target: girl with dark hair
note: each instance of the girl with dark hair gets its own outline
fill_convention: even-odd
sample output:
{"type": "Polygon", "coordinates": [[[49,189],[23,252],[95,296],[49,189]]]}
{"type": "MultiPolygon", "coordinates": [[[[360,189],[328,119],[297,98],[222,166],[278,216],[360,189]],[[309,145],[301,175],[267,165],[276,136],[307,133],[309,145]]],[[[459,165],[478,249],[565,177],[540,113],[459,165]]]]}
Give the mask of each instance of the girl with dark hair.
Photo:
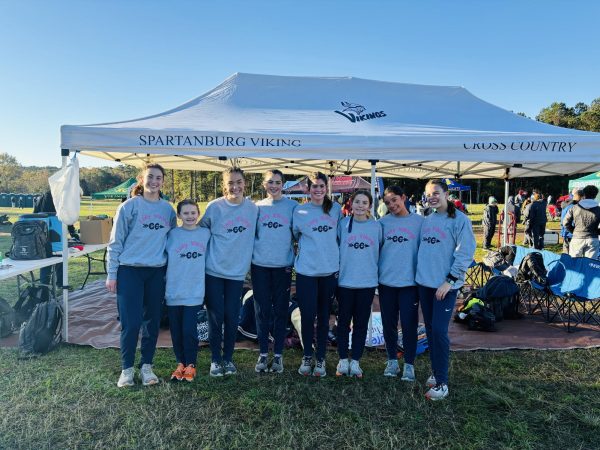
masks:
{"type": "Polygon", "coordinates": [[[257,332],[260,349],[259,357],[255,367],[256,372],[283,372],[283,360],[282,355],[287,321],[293,259],[292,221],[294,208],[299,204],[295,201],[282,196],[284,177],[282,172],[276,169],[267,171],[263,178],[263,186],[267,194],[267,198],[256,203],[259,211],[253,252],[251,269],[257,332]],[[270,324],[272,314],[274,315],[273,326],[273,358],[269,364],[268,357],[270,324]]]}
{"type": "Polygon", "coordinates": [[[425,395],[427,399],[438,400],[446,398],[448,394],[449,343],[448,326],[452,316],[459,288],[464,284],[465,273],[472,261],[476,246],[471,223],[467,216],[456,209],[448,199],[447,185],[440,180],[430,180],[426,186],[426,193],[429,205],[434,212],[426,217],[422,227],[417,262],[416,281],[427,333],[432,369],[432,374],[427,381],[429,389],[425,395]]]}
{"type": "Polygon", "coordinates": [[[168,313],[170,330],[177,366],[171,376],[171,380],[184,380],[189,382],[193,381],[196,375],[196,366],[198,347],[197,316],[204,302],[205,286],[205,257],[210,235],[209,229],[198,227],[199,211],[198,204],[189,198],[178,203],[177,208],[177,216],[182,222],[182,226],[171,230],[168,235],[166,249],[168,258],[165,299],[168,313]]]}
{"type": "Polygon", "coordinates": [[[250,266],[252,256],[258,209],[254,203],[244,197],[245,181],[241,168],[233,167],[223,173],[223,188],[224,196],[209,203],[199,225],[210,230],[211,234],[206,259],[206,301],[209,329],[209,344],[212,356],[210,375],[214,377],[237,374],[237,369],[233,362],[233,354],[239,319],[243,283],[250,266]]]}
{"type": "Polygon", "coordinates": [[[368,215],[373,201],[371,194],[364,190],[359,190],[350,197],[351,215],[341,220],[338,227],[338,237],[340,249],[340,266],[338,284],[338,302],[339,306],[337,336],[339,360],[336,371],[337,376],[347,375],[362,378],[363,374],[359,362],[363,353],[373,299],[378,280],[378,269],[379,249],[381,242],[381,226],[368,215]],[[348,351],[350,324],[352,322],[352,338],[351,361],[348,360],[348,351]]]}
{"type": "Polygon", "coordinates": [[[341,215],[341,207],[327,196],[328,177],[319,171],[308,176],[308,184],[310,201],[297,207],[293,214],[293,234],[298,242],[298,251],[295,261],[297,298],[301,314],[301,332],[304,345],[304,356],[298,372],[302,375],[311,375],[321,377],[326,375],[325,357],[328,332],[329,313],[337,285],[337,273],[339,269],[339,248],[337,242],[337,228],[341,215]],[[317,321],[316,364],[313,371],[313,351],[312,347],[315,317],[317,321]]]}
{"type": "Polygon", "coordinates": [[[414,363],[416,355],[418,320],[418,298],[415,277],[421,229],[424,220],[422,216],[409,212],[406,207],[406,195],[401,187],[396,185],[387,187],[384,193],[384,201],[390,213],[379,220],[383,236],[383,241],[379,263],[379,298],[384,337],[386,345],[387,361],[384,376],[396,377],[400,371],[397,358],[398,328],[398,318],[399,314],[402,332],[404,355],[404,364],[401,380],[415,382],[414,363]]]}
{"type": "Polygon", "coordinates": [[[122,370],[117,386],[122,387],[134,385],[134,360],[139,334],[142,327],[141,350],[141,376],[143,385],[152,385],[160,382],[152,369],[152,362],[155,351],[165,290],[165,274],[167,233],[176,226],[176,217],[172,207],[168,202],[160,198],[160,190],[164,182],[164,170],[159,164],[148,164],[141,172],[139,194],[120,204],[117,210],[107,250],[107,274],[106,286],[110,293],[116,293],[121,327],[120,345],[122,364],[122,370]]]}

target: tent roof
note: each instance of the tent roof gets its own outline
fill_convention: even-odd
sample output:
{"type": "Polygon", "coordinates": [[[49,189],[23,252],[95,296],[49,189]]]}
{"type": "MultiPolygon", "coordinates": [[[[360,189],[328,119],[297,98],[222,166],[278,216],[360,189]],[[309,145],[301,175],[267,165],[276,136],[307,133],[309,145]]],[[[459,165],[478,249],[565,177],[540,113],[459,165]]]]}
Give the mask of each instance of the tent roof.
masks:
{"type": "Polygon", "coordinates": [[[464,88],[375,81],[349,77],[333,78],[273,76],[237,73],[210,91],[178,107],[159,114],[129,121],[80,126],[68,125],[61,126],[61,148],[140,166],[149,160],[163,164],[167,168],[206,170],[222,169],[229,166],[227,158],[249,171],[261,171],[275,166],[288,173],[305,173],[316,170],[366,176],[370,174],[370,160],[377,160],[377,175],[412,178],[451,177],[463,178],[502,177],[509,168],[509,177],[567,174],[600,170],[600,134],[556,127],[519,116],[477,98],[464,88]]]}
{"type": "MultiPolygon", "coordinates": [[[[337,176],[332,178],[332,192],[337,193],[343,193],[352,192],[359,189],[364,189],[369,190],[371,186],[369,182],[360,177],[346,176],[337,176]]],[[[289,181],[285,183],[283,190],[286,193],[304,193],[308,192],[307,177],[303,177],[302,179],[295,181],[289,181]]]]}
{"type": "Polygon", "coordinates": [[[93,193],[91,198],[116,198],[127,197],[129,192],[129,188],[136,182],[136,178],[129,178],[122,183],[107,190],[101,192],[93,193]]]}

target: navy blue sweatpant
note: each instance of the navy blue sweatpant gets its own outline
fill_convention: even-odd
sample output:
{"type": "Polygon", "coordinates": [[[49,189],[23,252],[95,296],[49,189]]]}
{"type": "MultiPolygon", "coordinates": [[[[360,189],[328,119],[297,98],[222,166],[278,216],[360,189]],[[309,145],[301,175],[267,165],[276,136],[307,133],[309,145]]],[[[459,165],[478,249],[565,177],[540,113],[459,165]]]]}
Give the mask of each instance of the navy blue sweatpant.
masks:
{"type": "Polygon", "coordinates": [[[354,289],[338,287],[338,307],[337,334],[338,352],[340,359],[348,359],[348,351],[350,324],[352,321],[352,346],[351,355],[353,360],[359,360],[362,356],[364,349],[375,288],[360,288],[354,289]]]}
{"type": "Polygon", "coordinates": [[[450,343],[448,335],[448,327],[453,313],[458,291],[457,289],[450,290],[442,301],[435,298],[436,288],[430,288],[418,285],[418,292],[425,324],[428,342],[433,375],[435,376],[437,383],[448,384],[449,359],[450,353],[450,343]]]}
{"type": "Polygon", "coordinates": [[[400,315],[400,322],[402,331],[404,358],[405,363],[410,364],[414,364],[416,354],[418,319],[418,307],[419,303],[417,295],[417,286],[399,287],[392,287],[380,284],[379,287],[379,299],[383,329],[384,338],[386,343],[386,348],[388,359],[397,359],[398,325],[398,315],[400,315]]]}
{"type": "Polygon", "coordinates": [[[271,316],[274,316],[273,324],[274,354],[281,355],[283,350],[286,326],[288,321],[288,309],[290,297],[291,273],[291,267],[275,268],[264,267],[252,264],[251,272],[257,332],[260,350],[260,354],[266,354],[268,351],[271,316]]]}
{"type": "Polygon", "coordinates": [[[199,344],[197,326],[197,316],[202,305],[188,306],[179,306],[168,306],[168,310],[169,324],[173,347],[177,362],[187,366],[191,364],[195,366],[196,364],[199,344]]]}
{"type": "Polygon", "coordinates": [[[337,274],[332,274],[327,276],[315,277],[303,275],[296,273],[296,287],[297,299],[301,315],[301,329],[302,339],[304,346],[304,356],[312,357],[313,353],[312,344],[313,340],[315,316],[317,320],[317,330],[316,355],[317,359],[324,359],[326,353],[327,339],[329,328],[329,313],[331,304],[335,295],[337,284],[337,274]]]}
{"type": "Polygon", "coordinates": [[[165,289],[165,267],[135,267],[122,265],[118,267],[117,278],[117,303],[121,325],[120,346],[123,369],[133,367],[140,328],[142,332],[141,345],[141,364],[152,364],[153,358],[156,348],[165,289]]]}
{"type": "Polygon", "coordinates": [[[205,281],[205,302],[207,310],[209,330],[209,344],[212,356],[212,361],[220,363],[232,361],[239,320],[243,282],[242,280],[234,280],[217,277],[206,274],[205,281]]]}

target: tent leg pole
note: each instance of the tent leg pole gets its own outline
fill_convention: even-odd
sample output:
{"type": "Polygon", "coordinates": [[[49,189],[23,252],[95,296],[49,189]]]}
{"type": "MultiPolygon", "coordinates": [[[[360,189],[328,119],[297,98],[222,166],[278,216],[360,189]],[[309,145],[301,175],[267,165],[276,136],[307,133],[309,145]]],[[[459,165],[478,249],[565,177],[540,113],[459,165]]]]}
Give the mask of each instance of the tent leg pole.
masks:
{"type": "Polygon", "coordinates": [[[509,168],[506,172],[505,185],[504,201],[503,222],[503,235],[502,244],[503,246],[507,245],[507,238],[508,218],[508,212],[507,208],[508,204],[509,188],[509,176],[508,178],[509,168]]]}
{"type": "MultiPolygon", "coordinates": [[[[375,202],[376,170],[376,166],[377,160],[370,160],[371,166],[371,194],[373,201],[371,207],[371,215],[374,219],[375,215],[375,202]]],[[[369,346],[372,346],[373,323],[372,316],[372,304],[371,306],[371,313],[369,317],[368,328],[368,334],[367,339],[368,337],[369,346]]]]}
{"type": "MultiPolygon", "coordinates": [[[[63,338],[64,342],[68,342],[68,333],[69,329],[68,325],[69,319],[69,307],[68,303],[69,299],[68,266],[68,229],[66,224],[62,222],[62,259],[63,273],[62,277],[63,315],[63,338]]],[[[62,163],[62,168],[66,167],[69,154],[69,149],[61,149],[62,163]]]]}

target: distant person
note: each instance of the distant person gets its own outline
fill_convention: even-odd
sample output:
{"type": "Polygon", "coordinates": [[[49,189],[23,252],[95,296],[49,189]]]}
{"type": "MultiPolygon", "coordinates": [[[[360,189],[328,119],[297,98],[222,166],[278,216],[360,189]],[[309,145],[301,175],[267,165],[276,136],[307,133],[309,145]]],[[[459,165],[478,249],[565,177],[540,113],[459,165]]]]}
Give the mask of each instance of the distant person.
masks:
{"type": "Polygon", "coordinates": [[[548,194],[547,199],[546,197],[547,201],[547,205],[549,205],[553,204],[553,198],[551,194],[548,194]]]}
{"type": "Polygon", "coordinates": [[[544,237],[547,220],[546,209],[546,203],[540,191],[534,188],[533,193],[533,201],[528,205],[523,214],[528,224],[531,241],[530,246],[541,251],[544,247],[544,237]]]}
{"type": "Polygon", "coordinates": [[[573,233],[569,248],[569,255],[573,257],[586,257],[594,259],[598,259],[600,249],[599,248],[600,207],[595,199],[599,191],[597,187],[593,185],[588,185],[583,188],[583,197],[578,204],[572,207],[567,213],[564,220],[564,224],[567,229],[573,233]]]}
{"type": "Polygon", "coordinates": [[[569,253],[569,245],[572,238],[572,232],[568,230],[564,224],[564,220],[568,211],[575,205],[583,198],[583,191],[578,188],[573,188],[571,193],[568,199],[562,202],[561,207],[561,235],[563,238],[563,253],[569,253]]]}
{"type": "Polygon", "coordinates": [[[19,197],[18,200],[18,207],[21,209],[23,209],[24,205],[23,207],[23,197],[19,197]]]}
{"type": "Polygon", "coordinates": [[[14,208],[16,207],[16,198],[15,196],[11,196],[11,207],[14,208]]]}
{"type": "Polygon", "coordinates": [[[521,222],[522,214],[525,207],[524,202],[529,198],[527,190],[520,189],[514,199],[515,210],[515,214],[516,222],[519,223],[521,222]]]}
{"type": "Polygon", "coordinates": [[[484,209],[482,223],[483,223],[484,237],[483,248],[488,250],[491,246],[491,243],[496,230],[496,226],[498,221],[498,207],[496,197],[490,196],[488,200],[488,203],[484,209]]]}
{"type": "Polygon", "coordinates": [[[380,201],[376,212],[377,212],[378,219],[379,218],[381,218],[388,214],[388,209],[384,201],[380,201]]]}

